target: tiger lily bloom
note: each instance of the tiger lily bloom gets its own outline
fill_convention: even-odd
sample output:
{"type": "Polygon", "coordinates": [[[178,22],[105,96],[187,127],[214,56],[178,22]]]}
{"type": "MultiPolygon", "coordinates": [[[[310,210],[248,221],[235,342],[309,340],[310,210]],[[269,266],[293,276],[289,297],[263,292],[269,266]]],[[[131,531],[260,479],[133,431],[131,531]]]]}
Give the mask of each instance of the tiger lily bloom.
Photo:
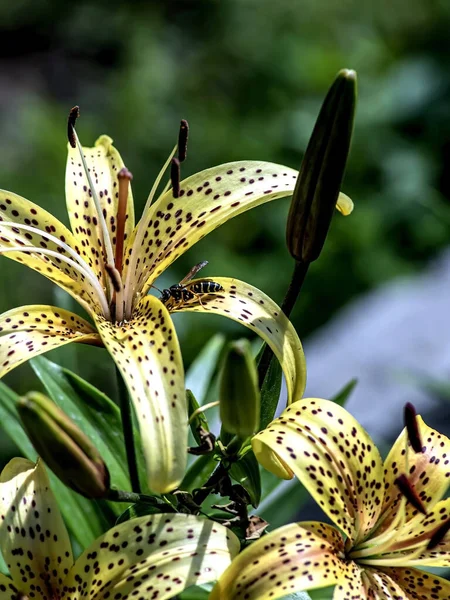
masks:
{"type": "MultiPolygon", "coordinates": [[[[272,300],[251,285],[229,278],[215,278],[223,291],[200,302],[170,307],[148,293],[155,281],[176,259],[207,234],[234,216],[266,202],[292,194],[298,172],[287,167],[258,161],[239,161],[210,168],[179,181],[180,160],[186,157],[187,123],[182,121],[179,144],[174,148],[152,187],[140,221],[135,226],[130,174],[108,135],[101,136],[93,148],[82,147],[75,132],[76,106],[69,118],[69,142],[66,176],[66,200],[72,231],[42,208],[11,192],[0,191],[0,253],[38,271],[73,296],[92,318],[94,326],[72,312],[51,306],[36,305],[19,307],[0,315],[0,377],[30,358],[57,347],[74,342],[105,346],[123,376],[136,412],[141,432],[149,486],[154,493],[165,493],[177,487],[185,472],[188,428],[183,366],[178,340],[169,312],[184,310],[210,311],[229,317],[252,329],[268,343],[281,363],[286,378],[289,398],[301,397],[305,384],[305,363],[301,343],[291,323],[272,300]],[[153,203],[159,185],[170,164],[172,173],[172,188],[165,189],[153,203]],[[179,159],[173,158],[178,148],[179,159]]],[[[343,194],[336,207],[349,204],[343,194]]]]}
{"type": "Polygon", "coordinates": [[[330,401],[319,399],[304,399],[293,403],[263,431],[253,438],[252,444],[256,457],[263,466],[286,480],[296,475],[335,525],[310,521],[289,524],[275,530],[254,543],[235,559],[214,588],[210,600],[259,600],[279,598],[294,592],[335,585],[333,600],[367,599],[374,600],[430,600],[450,598],[450,581],[414,567],[450,566],[450,535],[445,535],[450,528],[450,499],[441,500],[449,486],[450,468],[450,440],[426,425],[420,417],[416,418],[417,428],[423,445],[420,453],[413,453],[406,429],[401,433],[384,462],[367,432],[345,409],[330,401]],[[406,499],[402,492],[405,480],[411,497],[417,508],[406,499]]]}
{"type": "Polygon", "coordinates": [[[0,599],[5,600],[80,600],[84,598],[121,599],[132,598],[171,598],[190,586],[215,580],[226,567],[239,548],[239,542],[235,535],[219,524],[195,516],[178,514],[159,514],[136,518],[115,526],[96,540],[74,561],[69,538],[42,462],[34,463],[25,459],[15,458],[5,467],[0,477],[0,547],[11,577],[0,574],[0,599]]]}

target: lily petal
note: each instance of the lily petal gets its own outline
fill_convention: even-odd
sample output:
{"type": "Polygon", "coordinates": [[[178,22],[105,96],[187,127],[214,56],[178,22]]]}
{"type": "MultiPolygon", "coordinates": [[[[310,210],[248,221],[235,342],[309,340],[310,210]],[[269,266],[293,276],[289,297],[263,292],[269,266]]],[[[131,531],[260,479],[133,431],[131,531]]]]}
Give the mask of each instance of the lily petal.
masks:
{"type": "Polygon", "coordinates": [[[347,216],[351,214],[354,208],[354,204],[350,197],[340,191],[337,202],[336,207],[339,212],[345,216],[347,216]]]}
{"type": "MultiPolygon", "coordinates": [[[[103,249],[101,244],[102,232],[98,223],[98,217],[89,184],[85,175],[78,150],[68,145],[68,157],[66,169],[66,202],[72,229],[81,246],[85,248],[96,257],[94,269],[99,279],[103,276],[104,257],[102,257],[103,249]]],[[[115,235],[117,224],[118,198],[118,173],[124,165],[123,161],[117,149],[112,145],[113,141],[108,135],[103,135],[96,140],[94,148],[82,147],[100,203],[114,249],[116,240],[115,235]]],[[[125,227],[125,240],[129,237],[134,227],[134,207],[130,184],[128,197],[125,227]]]]}
{"type": "Polygon", "coordinates": [[[339,595],[335,594],[332,600],[346,600],[349,598],[354,598],[372,600],[376,599],[389,600],[412,600],[413,596],[405,596],[403,588],[391,578],[388,573],[373,569],[367,568],[361,571],[362,587],[358,594],[356,589],[347,584],[348,595],[343,594],[339,595]]]}
{"type": "MultiPolygon", "coordinates": [[[[393,581],[399,586],[404,595],[403,596],[393,595],[391,599],[404,598],[415,600],[420,599],[428,600],[450,598],[450,582],[433,574],[411,568],[390,568],[379,569],[379,572],[383,572],[393,581]]],[[[392,596],[386,596],[389,600],[392,596]]]]}
{"type": "Polygon", "coordinates": [[[306,383],[306,365],[302,345],[293,325],[274,301],[258,289],[246,283],[233,278],[220,278],[194,280],[189,284],[194,286],[196,281],[214,281],[222,286],[223,291],[201,297],[201,303],[188,303],[173,309],[178,311],[211,312],[227,317],[239,322],[257,333],[271,348],[279,360],[285,376],[288,393],[288,404],[302,397],[306,383]]]}
{"type": "Polygon", "coordinates": [[[286,479],[296,475],[326,513],[334,522],[354,543],[364,537],[373,527],[379,515],[383,496],[383,469],[380,455],[367,432],[344,408],[328,400],[306,398],[292,404],[264,430],[253,437],[252,446],[256,457],[263,467],[286,479]]]}
{"type": "MultiPolygon", "coordinates": [[[[133,291],[146,293],[155,279],[177,258],[206,235],[231,218],[254,207],[275,199],[291,195],[294,189],[298,171],[284,166],[271,163],[254,161],[239,161],[225,164],[202,171],[181,182],[179,198],[174,198],[171,190],[163,194],[143,217],[147,233],[142,248],[143,259],[136,262],[136,270],[132,275],[137,281],[137,288],[133,291]]],[[[129,250],[136,233],[136,229],[128,246],[129,250]]]]}
{"type": "Polygon", "coordinates": [[[36,597],[36,591],[41,593],[42,597],[57,597],[65,575],[72,566],[73,560],[69,537],[54,496],[50,488],[49,480],[42,462],[38,460],[36,464],[26,459],[16,458],[8,463],[0,477],[0,513],[2,517],[0,524],[0,542],[1,550],[15,585],[22,593],[31,598],[36,597]]]}
{"type": "Polygon", "coordinates": [[[18,591],[10,578],[0,573],[0,588],[1,596],[2,600],[17,600],[18,595],[18,591]]]}
{"type": "Polygon", "coordinates": [[[99,335],[89,323],[74,313],[60,308],[46,305],[30,305],[12,309],[0,315],[0,378],[16,367],[34,357],[66,344],[74,342],[102,345],[99,335]]]}
{"type": "Polygon", "coordinates": [[[83,274],[63,259],[74,260],[73,256],[81,256],[89,268],[93,268],[93,260],[91,255],[87,253],[68,229],[52,215],[37,205],[11,192],[0,190],[0,250],[7,250],[2,254],[37,271],[64,289],[89,311],[98,308],[99,304],[98,299],[92,286],[83,274]],[[10,251],[10,249],[20,247],[36,247],[36,253],[10,251]],[[57,253],[61,257],[38,253],[48,251],[57,253]],[[17,227],[1,224],[3,223],[16,223],[17,227]]]}
{"type": "Polygon", "coordinates": [[[333,526],[317,522],[301,522],[283,526],[264,536],[247,548],[233,560],[232,564],[219,579],[208,600],[266,600],[279,598],[295,592],[334,585],[348,574],[348,568],[344,559],[344,546],[342,537],[333,526]]]}
{"type": "MultiPolygon", "coordinates": [[[[450,484],[450,470],[449,466],[450,446],[450,440],[444,435],[426,425],[419,415],[417,421],[419,430],[423,445],[423,453],[416,453],[412,450],[407,441],[406,428],[398,437],[384,463],[385,479],[385,494],[382,512],[391,514],[383,522],[383,529],[387,527],[395,516],[400,496],[400,492],[394,482],[400,474],[405,473],[425,508],[428,512],[443,497],[450,484]],[[406,464],[405,449],[408,443],[408,458],[406,464]]],[[[407,502],[405,515],[407,521],[419,513],[411,504],[407,502]]]]}
{"type": "Polygon", "coordinates": [[[183,478],[187,457],[188,424],[183,365],[177,336],[170,316],[165,306],[155,296],[145,296],[136,308],[132,320],[125,322],[121,325],[113,324],[102,317],[96,317],[96,322],[100,336],[124,378],[138,418],[146,463],[150,489],[155,492],[165,493],[175,488],[183,478]]]}
{"type": "Polygon", "coordinates": [[[340,578],[335,588],[333,596],[333,600],[379,600],[378,596],[374,596],[369,594],[367,579],[363,581],[364,571],[357,564],[352,561],[346,562],[347,572],[340,578]]]}
{"type": "MultiPolygon", "coordinates": [[[[189,586],[216,580],[226,568],[239,550],[239,542],[236,536],[221,525],[196,516],[177,514],[158,514],[134,519],[113,528],[97,540],[77,560],[65,583],[65,589],[91,589],[102,598],[127,598],[132,591],[137,597],[165,599],[173,597],[189,586]]],[[[69,592],[68,597],[74,598],[69,592]]]]}

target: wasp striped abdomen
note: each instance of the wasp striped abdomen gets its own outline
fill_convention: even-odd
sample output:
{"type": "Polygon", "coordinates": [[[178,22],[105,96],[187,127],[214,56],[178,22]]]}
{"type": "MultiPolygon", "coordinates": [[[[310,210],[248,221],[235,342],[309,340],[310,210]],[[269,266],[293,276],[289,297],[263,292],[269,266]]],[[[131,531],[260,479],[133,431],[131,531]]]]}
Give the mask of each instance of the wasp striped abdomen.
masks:
{"type": "Polygon", "coordinates": [[[212,281],[199,281],[194,283],[192,287],[193,292],[197,294],[209,294],[218,292],[223,291],[223,287],[219,283],[212,281]]]}

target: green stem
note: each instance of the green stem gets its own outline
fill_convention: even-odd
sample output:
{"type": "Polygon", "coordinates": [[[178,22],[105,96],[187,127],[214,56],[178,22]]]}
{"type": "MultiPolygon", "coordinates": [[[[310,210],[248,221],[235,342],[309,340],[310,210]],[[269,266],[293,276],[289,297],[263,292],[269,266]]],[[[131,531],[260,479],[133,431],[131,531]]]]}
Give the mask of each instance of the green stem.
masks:
{"type": "Polygon", "coordinates": [[[126,451],[128,467],[132,490],[137,494],[141,493],[137,465],[133,431],[132,413],[132,409],[126,387],[120,372],[116,366],[116,371],[120,408],[126,451]]]}
{"type": "MultiPolygon", "coordinates": [[[[296,261],[293,273],[289,287],[287,291],[281,307],[286,316],[289,318],[292,310],[297,300],[303,285],[310,263],[305,263],[300,261],[296,261]]],[[[271,362],[273,358],[273,353],[270,347],[266,345],[262,356],[258,366],[259,385],[262,386],[271,362]]]]}

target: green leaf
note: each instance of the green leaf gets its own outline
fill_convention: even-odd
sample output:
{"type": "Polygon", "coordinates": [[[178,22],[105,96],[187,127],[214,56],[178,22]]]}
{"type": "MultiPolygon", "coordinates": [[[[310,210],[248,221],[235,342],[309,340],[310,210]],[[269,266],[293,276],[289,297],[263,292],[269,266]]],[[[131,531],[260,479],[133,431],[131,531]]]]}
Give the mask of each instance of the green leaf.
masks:
{"type": "MultiPolygon", "coordinates": [[[[259,431],[266,428],[269,423],[273,420],[279,400],[282,381],[282,371],[281,366],[277,358],[273,356],[266,374],[261,390],[261,407],[259,431]]],[[[263,346],[258,355],[257,360],[261,358],[265,345],[264,343],[263,346]]]]}
{"type": "Polygon", "coordinates": [[[213,453],[199,456],[188,470],[179,488],[184,491],[193,491],[193,490],[201,487],[208,479],[216,467],[217,465],[217,460],[213,453]]]}
{"type": "MultiPolygon", "coordinates": [[[[282,600],[312,600],[311,596],[306,592],[296,592],[283,597],[282,600]]],[[[314,598],[317,600],[325,600],[332,597],[328,596],[319,596],[314,598]]]]}
{"type": "MultiPolygon", "coordinates": [[[[107,396],[76,375],[43,357],[37,357],[30,361],[35,372],[45,387],[50,397],[75,423],[95,444],[98,450],[108,467],[111,477],[111,485],[119,489],[129,490],[130,486],[119,409],[107,396]]],[[[108,505],[115,515],[121,514],[123,510],[123,504],[109,502],[108,505]]]]}
{"type": "Polygon", "coordinates": [[[270,523],[270,529],[281,526],[296,519],[301,506],[311,497],[307,491],[300,483],[297,479],[287,480],[281,480],[261,467],[260,468],[262,483],[262,500],[258,508],[258,515],[270,523]]]}
{"type": "Polygon", "coordinates": [[[261,482],[259,465],[252,451],[249,451],[241,458],[236,462],[233,463],[230,470],[230,474],[237,482],[243,486],[250,496],[252,505],[256,508],[259,504],[261,496],[261,482]]]}
{"type": "Polygon", "coordinates": [[[191,390],[200,405],[204,404],[207,396],[208,391],[226,340],[222,334],[217,334],[208,341],[186,372],[185,384],[186,388],[191,390]]]}
{"type": "Polygon", "coordinates": [[[153,502],[149,502],[143,501],[132,505],[125,509],[116,521],[116,525],[137,517],[154,514],[174,512],[170,510],[170,506],[165,502],[155,498],[153,502]]]}
{"type": "Polygon", "coordinates": [[[340,406],[344,406],[353,391],[355,387],[358,382],[358,378],[354,378],[347,383],[337,394],[333,396],[330,400],[340,405],[340,406]]]}
{"type": "Polygon", "coordinates": [[[208,432],[210,431],[209,427],[208,422],[204,413],[200,411],[195,416],[191,421],[192,414],[200,408],[200,407],[194,395],[190,389],[186,389],[186,393],[188,404],[188,413],[190,422],[190,426],[191,432],[197,444],[200,445],[202,441],[199,432],[199,428],[202,428],[208,432]]]}
{"type": "Polygon", "coordinates": [[[193,586],[182,592],[179,596],[180,600],[208,600],[210,592],[214,586],[214,583],[207,583],[200,586],[193,586]]]}
{"type": "MultiPolygon", "coordinates": [[[[57,498],[60,508],[69,531],[82,549],[86,548],[90,543],[105,531],[109,525],[98,505],[66,488],[53,474],[49,472],[52,490],[57,498]]],[[[0,422],[2,427],[15,443],[26,458],[36,461],[36,453],[22,427],[16,410],[16,406],[19,396],[15,393],[2,382],[0,382],[0,422]]]]}

